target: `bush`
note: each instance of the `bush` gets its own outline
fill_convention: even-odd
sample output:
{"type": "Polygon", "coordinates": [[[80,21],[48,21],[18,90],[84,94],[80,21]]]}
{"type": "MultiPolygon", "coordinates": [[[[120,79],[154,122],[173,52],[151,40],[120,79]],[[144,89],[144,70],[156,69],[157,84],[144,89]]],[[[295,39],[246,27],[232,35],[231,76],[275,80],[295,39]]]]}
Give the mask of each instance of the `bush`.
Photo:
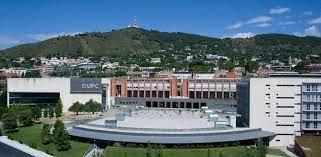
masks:
{"type": "Polygon", "coordinates": [[[55,112],[56,118],[57,118],[61,116],[62,116],[62,112],[63,106],[61,99],[59,99],[58,102],[55,107],[55,112]]]}
{"type": "Polygon", "coordinates": [[[36,149],[37,148],[37,144],[34,142],[32,142],[30,146],[32,148],[36,149]]]}
{"type": "Polygon", "coordinates": [[[13,130],[17,128],[17,120],[15,115],[11,113],[6,113],[2,115],[2,119],[3,127],[5,130],[13,130]]]}

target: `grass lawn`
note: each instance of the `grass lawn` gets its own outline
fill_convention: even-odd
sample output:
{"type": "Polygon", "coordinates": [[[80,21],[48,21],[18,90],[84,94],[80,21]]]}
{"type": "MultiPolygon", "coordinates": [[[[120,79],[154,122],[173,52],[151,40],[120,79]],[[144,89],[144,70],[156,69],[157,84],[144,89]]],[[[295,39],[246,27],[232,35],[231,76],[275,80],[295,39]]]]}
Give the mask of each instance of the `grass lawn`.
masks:
{"type": "Polygon", "coordinates": [[[269,147],[268,152],[267,154],[279,156],[288,157],[288,155],[282,151],[278,149],[272,149],[270,148],[269,147]]]}
{"type": "Polygon", "coordinates": [[[85,143],[73,141],[70,141],[72,149],[65,151],[60,152],[56,151],[54,146],[53,144],[43,145],[41,142],[40,136],[41,132],[41,125],[39,124],[34,124],[33,126],[27,127],[18,127],[19,131],[18,132],[10,133],[9,134],[13,139],[19,142],[21,142],[30,146],[32,145],[36,145],[36,149],[40,150],[44,152],[49,152],[58,157],[67,157],[65,156],[72,157],[80,157],[87,151],[90,146],[90,144],[89,143],[85,143]]]}
{"type": "Polygon", "coordinates": [[[296,140],[299,145],[304,147],[306,148],[310,148],[311,150],[311,152],[307,150],[308,151],[305,151],[308,156],[311,157],[320,157],[321,151],[321,136],[313,136],[306,135],[304,136],[296,137],[296,140]]]}
{"type": "MultiPolygon", "coordinates": [[[[105,156],[110,157],[145,157],[147,149],[145,148],[134,148],[114,147],[108,147],[105,151],[105,156]]],[[[162,157],[208,157],[208,149],[162,149],[162,157]]],[[[236,157],[244,156],[247,148],[243,147],[230,147],[228,148],[210,148],[210,157],[219,157],[221,153],[221,156],[236,157]]],[[[158,152],[156,152],[160,150],[154,149],[152,149],[152,157],[158,157],[158,152]]]]}

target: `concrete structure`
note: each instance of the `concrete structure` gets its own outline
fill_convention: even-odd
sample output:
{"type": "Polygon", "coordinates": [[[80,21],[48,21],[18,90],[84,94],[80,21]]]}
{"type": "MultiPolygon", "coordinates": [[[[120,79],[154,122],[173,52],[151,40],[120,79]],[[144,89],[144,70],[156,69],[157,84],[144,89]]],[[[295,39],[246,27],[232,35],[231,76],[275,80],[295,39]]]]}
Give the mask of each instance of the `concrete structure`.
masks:
{"type": "Polygon", "coordinates": [[[63,104],[63,112],[67,112],[69,107],[75,102],[78,101],[81,103],[84,103],[92,99],[102,104],[105,109],[109,108],[111,100],[110,99],[110,83],[108,78],[99,79],[83,78],[9,78],[7,86],[8,88],[8,106],[12,104],[25,104],[29,105],[40,104],[48,104],[52,105],[56,104],[60,97],[63,104]]]}
{"type": "Polygon", "coordinates": [[[207,116],[202,116],[205,112],[200,110],[196,111],[171,109],[146,109],[144,110],[134,110],[116,123],[114,117],[104,118],[89,122],[85,124],[73,126],[73,127],[67,131],[73,136],[91,139],[95,139],[101,141],[110,141],[142,143],[173,144],[191,144],[224,143],[222,142],[231,143],[237,141],[244,142],[248,144],[253,144],[256,140],[261,139],[267,143],[274,134],[270,132],[262,131],[261,129],[249,128],[234,128],[228,119],[228,117],[233,115],[219,113],[212,121],[209,121],[207,116]],[[106,120],[115,124],[116,125],[110,125],[106,128],[106,120]]]}
{"type": "Polygon", "coordinates": [[[238,91],[239,95],[237,112],[242,116],[236,120],[238,125],[253,128],[262,128],[262,130],[269,131],[276,133],[276,137],[270,142],[270,146],[285,146],[294,145],[294,140],[295,136],[301,136],[301,132],[307,130],[311,131],[312,130],[316,131],[321,129],[320,124],[321,116],[320,111],[320,103],[319,83],[321,83],[321,75],[305,74],[307,75],[291,74],[270,74],[270,77],[266,78],[250,78],[241,80],[238,85],[238,91]],[[311,114],[311,119],[306,118],[308,114],[311,114]],[[307,110],[309,105],[312,110],[307,110]]]}

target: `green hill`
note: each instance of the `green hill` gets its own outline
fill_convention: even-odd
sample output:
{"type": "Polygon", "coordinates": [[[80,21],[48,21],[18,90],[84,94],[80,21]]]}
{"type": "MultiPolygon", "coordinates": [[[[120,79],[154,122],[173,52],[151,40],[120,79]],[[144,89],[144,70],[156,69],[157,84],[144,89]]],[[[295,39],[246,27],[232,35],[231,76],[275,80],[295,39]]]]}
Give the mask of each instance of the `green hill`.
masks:
{"type": "Polygon", "coordinates": [[[266,34],[258,35],[254,37],[245,39],[233,39],[227,38],[223,39],[207,37],[198,35],[183,33],[172,33],[133,28],[125,28],[127,29],[114,30],[110,32],[104,32],[86,33],[73,36],[62,36],[35,43],[20,45],[0,51],[2,55],[10,57],[29,57],[52,56],[112,56],[145,55],[153,56],[153,54],[158,54],[162,52],[169,52],[179,54],[185,53],[198,54],[214,54],[225,55],[231,57],[243,54],[249,56],[260,56],[267,59],[273,59],[273,57],[281,58],[285,58],[289,56],[296,57],[303,57],[309,54],[316,54],[321,55],[321,38],[313,37],[302,37],[280,34],[266,34]]]}

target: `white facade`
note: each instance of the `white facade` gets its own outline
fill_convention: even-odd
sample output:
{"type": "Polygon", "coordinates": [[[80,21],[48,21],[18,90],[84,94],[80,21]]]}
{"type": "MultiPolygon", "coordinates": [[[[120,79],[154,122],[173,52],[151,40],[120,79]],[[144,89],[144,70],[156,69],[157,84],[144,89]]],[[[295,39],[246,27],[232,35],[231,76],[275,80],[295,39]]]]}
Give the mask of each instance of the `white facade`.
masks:
{"type": "MultiPolygon", "coordinates": [[[[11,92],[26,93],[58,93],[60,94],[60,98],[63,104],[63,112],[68,112],[68,109],[74,102],[79,101],[80,103],[84,103],[92,99],[97,102],[102,103],[102,93],[88,93],[84,92],[80,93],[71,93],[70,87],[71,79],[69,78],[8,78],[7,82],[8,92],[8,99],[7,97],[8,107],[10,104],[9,98],[11,92]]],[[[105,78],[101,79],[101,84],[107,84],[106,97],[106,107],[110,108],[110,92],[109,88],[110,82],[109,78],[105,78]]]]}
{"type": "Polygon", "coordinates": [[[288,78],[286,77],[275,77],[270,78],[250,78],[249,101],[249,127],[254,128],[261,128],[266,131],[270,131],[276,134],[275,138],[270,142],[270,146],[285,146],[294,145],[294,140],[295,136],[301,136],[301,129],[300,125],[301,121],[301,88],[303,83],[321,82],[321,78],[315,78],[293,77],[288,78]]]}

